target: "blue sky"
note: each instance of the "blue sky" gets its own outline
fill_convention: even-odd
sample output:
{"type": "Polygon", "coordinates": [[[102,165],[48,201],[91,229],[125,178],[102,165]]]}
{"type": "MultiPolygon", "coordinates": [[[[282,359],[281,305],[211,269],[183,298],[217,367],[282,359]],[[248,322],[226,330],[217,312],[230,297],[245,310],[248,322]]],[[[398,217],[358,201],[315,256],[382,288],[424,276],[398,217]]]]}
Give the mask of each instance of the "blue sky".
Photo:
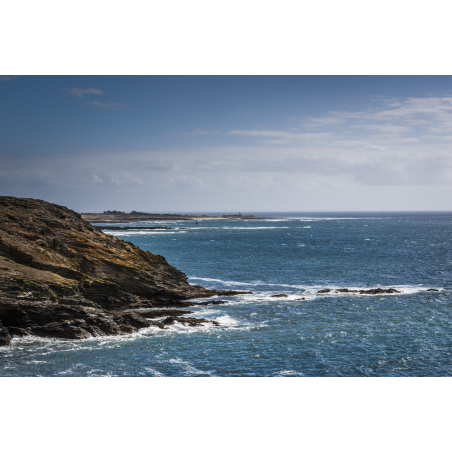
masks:
{"type": "Polygon", "coordinates": [[[451,210],[450,191],[452,180],[452,78],[448,76],[177,76],[0,76],[0,194],[40,198],[66,205],[80,211],[112,209],[161,211],[394,210],[451,210]]]}

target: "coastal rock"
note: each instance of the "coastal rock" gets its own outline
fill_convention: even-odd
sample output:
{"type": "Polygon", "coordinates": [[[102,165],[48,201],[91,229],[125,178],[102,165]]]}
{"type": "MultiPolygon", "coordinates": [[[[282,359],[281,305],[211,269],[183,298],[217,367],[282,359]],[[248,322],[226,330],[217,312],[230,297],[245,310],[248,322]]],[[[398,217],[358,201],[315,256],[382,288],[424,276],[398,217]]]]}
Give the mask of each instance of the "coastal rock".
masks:
{"type": "Polygon", "coordinates": [[[110,309],[121,309],[165,305],[165,301],[176,301],[220,295],[232,295],[240,292],[209,290],[197,285],[188,284],[186,275],[167,263],[164,257],[142,250],[130,243],[102,232],[81,218],[79,214],[67,208],[39,200],[9,197],[0,197],[0,293],[31,299],[49,299],[53,301],[110,309]]]}
{"type": "Polygon", "coordinates": [[[270,297],[275,298],[286,298],[289,296],[285,294],[275,294],[277,295],[273,295],[270,297]]]}
{"type": "Polygon", "coordinates": [[[431,289],[427,289],[426,291],[431,292],[439,292],[439,290],[437,289],[429,288],[431,289]]]}
{"type": "Polygon", "coordinates": [[[386,289],[376,288],[377,289],[361,290],[358,292],[361,294],[373,294],[371,295],[378,294],[388,294],[401,293],[401,292],[393,288],[386,289]]]}
{"type": "Polygon", "coordinates": [[[168,316],[170,317],[174,317],[186,315],[191,314],[194,312],[192,311],[184,311],[172,309],[165,309],[161,310],[157,310],[139,311],[133,311],[134,313],[142,316],[149,319],[150,318],[159,318],[168,316]]]}
{"type": "MultiPolygon", "coordinates": [[[[393,288],[385,289],[378,288],[374,289],[361,289],[359,290],[355,289],[342,288],[338,289],[335,289],[334,292],[337,293],[354,293],[374,295],[377,294],[388,294],[403,293],[393,288]]],[[[332,292],[332,289],[324,289],[317,292],[318,293],[328,293],[332,292]]]]}
{"type": "Polygon", "coordinates": [[[22,335],[31,334],[43,337],[50,337],[74,339],[83,339],[93,336],[118,335],[131,333],[148,326],[153,325],[163,328],[161,323],[151,321],[138,314],[131,312],[115,313],[100,309],[81,306],[74,306],[38,301],[23,301],[0,299],[0,317],[4,326],[15,335],[22,335]]]}
{"type": "MultiPolygon", "coordinates": [[[[222,290],[211,290],[188,283],[186,275],[169,264],[164,257],[142,250],[128,242],[102,232],[83,219],[79,214],[65,207],[39,200],[0,196],[0,319],[2,326],[0,344],[7,344],[11,335],[35,334],[41,336],[81,339],[92,336],[127,334],[147,326],[153,325],[163,328],[163,324],[151,320],[135,312],[118,312],[146,308],[181,308],[198,304],[185,300],[218,296],[227,296],[250,292],[222,290]]],[[[202,304],[224,304],[225,300],[211,300],[202,304]]]]}
{"type": "Polygon", "coordinates": [[[169,317],[161,322],[165,325],[170,325],[175,323],[176,322],[182,323],[186,326],[200,326],[205,324],[208,323],[212,324],[216,326],[220,326],[220,323],[216,321],[204,319],[185,317],[176,317],[172,316],[174,317],[169,317]]]}

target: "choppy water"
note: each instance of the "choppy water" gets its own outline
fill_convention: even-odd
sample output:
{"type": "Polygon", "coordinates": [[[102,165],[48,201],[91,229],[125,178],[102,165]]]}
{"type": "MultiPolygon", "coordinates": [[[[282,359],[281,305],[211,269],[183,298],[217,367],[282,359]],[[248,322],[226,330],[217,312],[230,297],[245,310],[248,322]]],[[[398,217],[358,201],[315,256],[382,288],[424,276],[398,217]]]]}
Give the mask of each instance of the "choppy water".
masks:
{"type": "Polygon", "coordinates": [[[87,339],[80,341],[32,338],[14,339],[11,347],[0,348],[0,376],[362,376],[447,376],[452,374],[452,251],[452,213],[384,213],[310,214],[278,213],[270,220],[207,220],[196,222],[158,222],[162,225],[189,229],[166,231],[115,231],[111,233],[145,249],[165,256],[170,263],[185,272],[193,283],[219,289],[250,289],[254,294],[232,297],[233,304],[194,308],[196,316],[219,320],[221,327],[208,326],[196,328],[175,325],[164,331],[151,327],[129,336],[87,339]],[[331,288],[395,288],[403,292],[398,295],[317,294],[318,289],[331,288]],[[270,296],[282,293],[290,296],[278,299],[270,296]],[[440,292],[425,292],[429,288],[437,288],[440,292]]]}

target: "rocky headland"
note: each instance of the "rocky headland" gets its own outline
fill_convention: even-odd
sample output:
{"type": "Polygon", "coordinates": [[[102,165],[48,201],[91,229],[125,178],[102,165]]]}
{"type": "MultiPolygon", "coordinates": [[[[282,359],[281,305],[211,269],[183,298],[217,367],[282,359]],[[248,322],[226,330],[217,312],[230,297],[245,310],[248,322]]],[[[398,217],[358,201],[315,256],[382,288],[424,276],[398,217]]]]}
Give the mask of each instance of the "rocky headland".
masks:
{"type": "Polygon", "coordinates": [[[211,290],[188,283],[186,275],[167,263],[164,257],[142,250],[130,243],[102,232],[83,219],[81,215],[65,207],[39,200],[0,196],[0,345],[9,345],[12,336],[32,334],[40,336],[78,339],[95,336],[127,334],[151,325],[163,328],[175,322],[193,326],[213,321],[184,317],[191,312],[176,309],[199,305],[227,303],[221,299],[199,303],[187,301],[191,299],[233,295],[245,292],[211,290]],[[159,322],[151,318],[165,318],[159,322]]]}
{"type": "Polygon", "coordinates": [[[199,221],[206,220],[257,220],[268,219],[265,217],[250,215],[243,215],[240,213],[236,215],[224,215],[220,216],[204,215],[167,214],[159,214],[133,211],[128,213],[114,210],[116,211],[105,211],[102,213],[82,213],[81,215],[83,219],[92,223],[131,223],[145,221],[159,221],[178,220],[176,221],[189,220],[199,221]]]}

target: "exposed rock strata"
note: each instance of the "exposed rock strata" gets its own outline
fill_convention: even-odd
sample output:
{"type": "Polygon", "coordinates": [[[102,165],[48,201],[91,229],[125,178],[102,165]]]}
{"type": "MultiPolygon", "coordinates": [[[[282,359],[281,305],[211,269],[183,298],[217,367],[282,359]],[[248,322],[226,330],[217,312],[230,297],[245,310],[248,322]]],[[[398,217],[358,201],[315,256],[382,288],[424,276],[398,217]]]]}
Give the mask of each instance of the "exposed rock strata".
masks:
{"type": "MultiPolygon", "coordinates": [[[[9,341],[8,336],[31,333],[41,336],[84,338],[91,335],[124,334],[152,324],[148,318],[135,312],[117,312],[123,310],[160,307],[177,308],[196,305],[188,299],[237,294],[242,292],[209,290],[197,285],[190,285],[185,274],[168,264],[164,257],[142,250],[130,243],[103,233],[81,218],[79,214],[67,208],[39,200],[9,197],[0,197],[0,323],[0,344],[6,345],[9,341]]],[[[222,299],[202,304],[223,303],[222,299]]],[[[156,326],[165,327],[155,321],[156,326]]]]}

